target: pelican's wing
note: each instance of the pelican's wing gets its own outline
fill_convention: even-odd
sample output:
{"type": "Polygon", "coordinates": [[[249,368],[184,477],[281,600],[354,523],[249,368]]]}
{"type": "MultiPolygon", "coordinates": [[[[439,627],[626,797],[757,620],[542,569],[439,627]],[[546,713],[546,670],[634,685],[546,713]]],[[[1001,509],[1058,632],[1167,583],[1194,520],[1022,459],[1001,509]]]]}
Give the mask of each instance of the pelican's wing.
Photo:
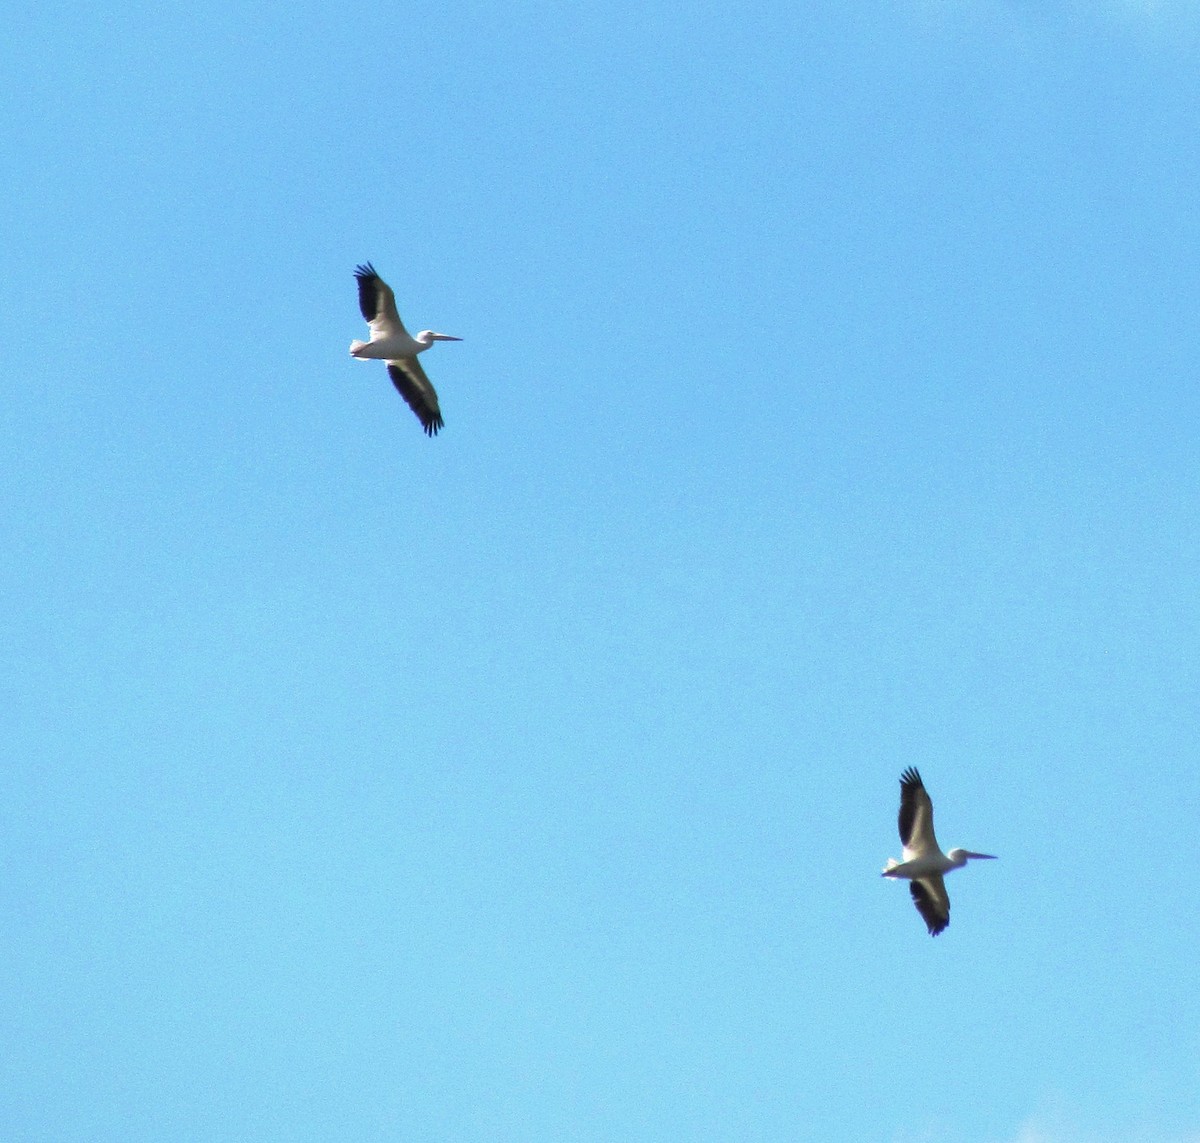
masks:
{"type": "Polygon", "coordinates": [[[934,833],[932,804],[917,770],[910,767],[901,776],[901,803],[898,821],[900,839],[904,847],[904,861],[930,853],[940,852],[934,833]]]}
{"type": "Polygon", "coordinates": [[[408,335],[397,312],[393,290],[378,276],[371,263],[356,267],[355,275],[358,285],[360,309],[365,320],[369,323],[373,340],[397,334],[408,335]]]}
{"type": "Polygon", "coordinates": [[[419,419],[427,436],[435,436],[444,425],[436,392],[416,357],[388,360],[387,367],[390,378],[400,394],[419,419]]]}
{"type": "Polygon", "coordinates": [[[916,907],[926,924],[930,935],[936,936],[949,926],[950,904],[943,878],[939,873],[915,879],[910,881],[910,892],[916,907]]]}

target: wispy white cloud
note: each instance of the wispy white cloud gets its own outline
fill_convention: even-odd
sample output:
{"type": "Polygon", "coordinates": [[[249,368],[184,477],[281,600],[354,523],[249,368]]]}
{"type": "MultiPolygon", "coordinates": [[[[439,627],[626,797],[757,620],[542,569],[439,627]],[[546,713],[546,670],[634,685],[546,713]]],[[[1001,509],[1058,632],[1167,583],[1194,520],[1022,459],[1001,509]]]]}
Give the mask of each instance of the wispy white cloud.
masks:
{"type": "Polygon", "coordinates": [[[1160,1129],[1123,1129],[1110,1131],[1074,1127],[1057,1117],[1050,1118],[1034,1116],[1020,1125],[1015,1135],[1007,1138],[1003,1143],[1200,1143],[1200,1128],[1180,1134],[1165,1133],[1160,1129]]]}
{"type": "MultiPolygon", "coordinates": [[[[989,1139],[986,1143],[1200,1143],[1200,1127],[1175,1133],[1152,1127],[1131,1128],[1125,1127],[1111,1129],[1080,1126],[1065,1113],[1047,1111],[1031,1115],[1017,1127],[1014,1134],[1008,1134],[996,1139],[989,1139]]],[[[949,1136],[944,1126],[932,1125],[916,1132],[909,1131],[896,1139],[893,1143],[945,1143],[949,1136]]]]}

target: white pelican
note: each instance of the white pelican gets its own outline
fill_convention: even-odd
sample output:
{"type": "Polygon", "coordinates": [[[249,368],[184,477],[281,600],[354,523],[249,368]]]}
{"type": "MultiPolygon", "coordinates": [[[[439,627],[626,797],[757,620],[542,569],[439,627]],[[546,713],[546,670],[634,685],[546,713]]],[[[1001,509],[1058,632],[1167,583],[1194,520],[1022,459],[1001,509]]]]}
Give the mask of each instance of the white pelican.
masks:
{"type": "Polygon", "coordinates": [[[356,267],[360,309],[370,328],[370,341],[352,340],[349,354],[359,359],[384,359],[393,384],[420,421],[426,434],[432,438],[444,425],[436,393],[417,357],[436,341],[459,341],[463,339],[424,329],[414,338],[407,331],[398,315],[393,291],[378,275],[371,263],[356,267]]]}
{"type": "Polygon", "coordinates": [[[908,879],[913,900],[931,935],[936,936],[949,926],[950,904],[942,875],[965,865],[969,859],[995,859],[995,856],[956,848],[945,854],[941,851],[934,833],[932,804],[917,769],[910,767],[901,776],[901,804],[899,814],[899,832],[903,847],[903,863],[889,858],[882,875],[886,877],[908,879]]]}

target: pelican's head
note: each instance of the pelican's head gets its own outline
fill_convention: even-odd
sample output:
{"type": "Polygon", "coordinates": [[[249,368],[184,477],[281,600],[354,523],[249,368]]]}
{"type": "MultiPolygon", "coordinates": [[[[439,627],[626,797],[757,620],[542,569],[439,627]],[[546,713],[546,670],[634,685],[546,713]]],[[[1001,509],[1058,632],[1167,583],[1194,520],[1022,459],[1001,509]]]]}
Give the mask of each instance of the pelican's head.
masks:
{"type": "Polygon", "coordinates": [[[996,855],[992,855],[970,851],[960,848],[956,848],[949,851],[947,857],[957,866],[965,865],[968,860],[973,859],[997,859],[996,855]]]}
{"type": "Polygon", "coordinates": [[[430,330],[423,330],[417,336],[415,340],[420,343],[426,346],[430,345],[435,341],[460,341],[463,339],[430,330]]]}

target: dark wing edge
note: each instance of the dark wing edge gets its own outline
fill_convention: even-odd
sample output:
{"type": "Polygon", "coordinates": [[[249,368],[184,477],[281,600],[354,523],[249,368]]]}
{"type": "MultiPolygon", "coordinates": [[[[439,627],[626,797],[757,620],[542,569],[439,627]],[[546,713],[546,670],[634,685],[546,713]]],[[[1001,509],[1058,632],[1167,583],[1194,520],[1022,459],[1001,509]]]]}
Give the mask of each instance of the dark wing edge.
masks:
{"type": "Polygon", "coordinates": [[[898,819],[898,824],[900,839],[903,845],[907,846],[912,835],[919,806],[923,798],[928,804],[928,797],[918,771],[913,767],[909,767],[901,774],[901,804],[898,819]]]}
{"type": "Polygon", "coordinates": [[[910,892],[916,907],[925,922],[930,936],[937,936],[949,926],[949,900],[940,875],[935,882],[933,878],[925,879],[914,879],[910,881],[910,892]],[[939,888],[941,901],[937,898],[939,888]]]}
{"type": "MultiPolygon", "coordinates": [[[[389,361],[387,365],[388,373],[395,387],[421,423],[426,435],[432,438],[445,426],[438,402],[436,392],[426,378],[416,378],[399,365],[389,361]]],[[[419,363],[414,362],[416,369],[421,369],[419,363]]]]}
{"type": "Polygon", "coordinates": [[[378,287],[381,281],[372,264],[368,262],[357,266],[355,272],[358,287],[360,310],[365,320],[369,323],[374,320],[377,315],[378,305],[378,287]]]}

